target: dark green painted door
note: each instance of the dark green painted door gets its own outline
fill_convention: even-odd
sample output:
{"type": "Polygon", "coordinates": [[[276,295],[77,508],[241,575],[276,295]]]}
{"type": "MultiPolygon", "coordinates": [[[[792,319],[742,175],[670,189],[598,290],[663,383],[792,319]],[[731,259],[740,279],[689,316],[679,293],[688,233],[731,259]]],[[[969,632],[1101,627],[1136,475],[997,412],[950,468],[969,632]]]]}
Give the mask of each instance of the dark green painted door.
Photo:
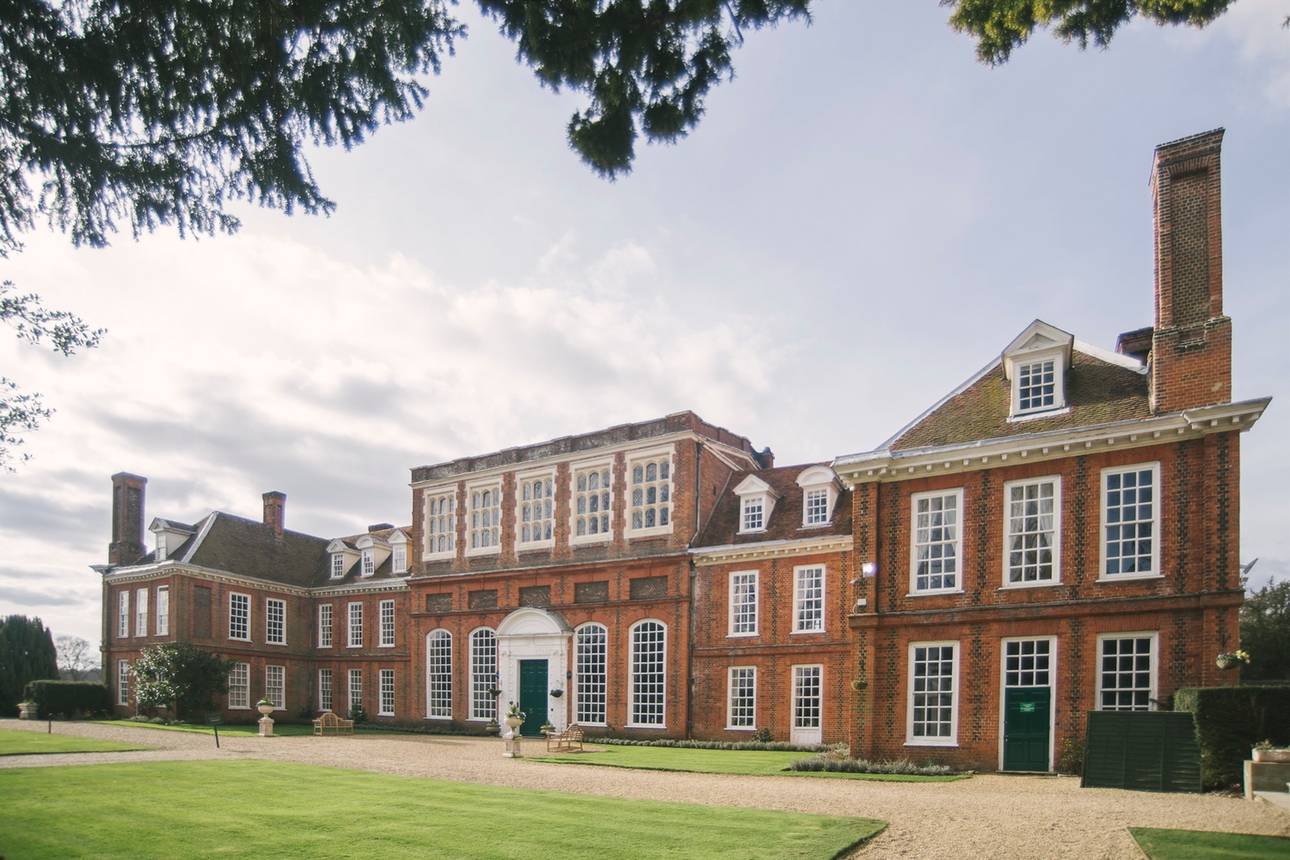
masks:
{"type": "Polygon", "coordinates": [[[1051,723],[1051,689],[1047,687],[1005,688],[1004,770],[1031,771],[1049,771],[1049,735],[1051,723]]]}
{"type": "Polygon", "coordinates": [[[540,728],[547,719],[548,678],[547,673],[548,665],[546,660],[520,660],[520,709],[528,716],[520,728],[520,733],[524,736],[541,736],[540,728]]]}

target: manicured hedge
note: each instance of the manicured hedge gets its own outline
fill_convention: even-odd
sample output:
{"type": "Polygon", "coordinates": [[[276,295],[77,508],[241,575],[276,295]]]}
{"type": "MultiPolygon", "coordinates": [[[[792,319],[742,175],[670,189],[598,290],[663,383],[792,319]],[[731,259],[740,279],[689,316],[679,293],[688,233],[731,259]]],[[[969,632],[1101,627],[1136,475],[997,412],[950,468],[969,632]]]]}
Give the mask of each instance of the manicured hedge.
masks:
{"type": "Polygon", "coordinates": [[[46,680],[38,680],[27,683],[24,696],[39,703],[38,717],[45,719],[51,716],[61,716],[67,718],[104,715],[111,709],[108,689],[102,683],[46,680]]]}
{"type": "Polygon", "coordinates": [[[1207,788],[1226,787],[1242,781],[1242,762],[1249,758],[1252,746],[1266,739],[1280,746],[1290,745],[1290,686],[1226,686],[1222,687],[1180,689],[1174,695],[1174,711],[1191,711],[1195,717],[1197,735],[1202,757],[1202,783],[1207,788]]]}

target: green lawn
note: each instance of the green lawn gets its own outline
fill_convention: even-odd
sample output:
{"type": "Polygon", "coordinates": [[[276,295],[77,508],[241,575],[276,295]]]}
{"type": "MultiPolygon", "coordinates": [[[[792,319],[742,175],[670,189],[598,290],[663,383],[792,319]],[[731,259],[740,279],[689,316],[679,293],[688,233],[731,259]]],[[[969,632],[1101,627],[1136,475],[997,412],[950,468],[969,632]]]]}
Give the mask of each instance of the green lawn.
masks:
{"type": "Polygon", "coordinates": [[[1131,834],[1151,860],[1282,860],[1290,856],[1290,839],[1282,837],[1183,830],[1144,828],[1129,828],[1131,834]]]}
{"type": "Polygon", "coordinates": [[[105,752],[153,749],[146,746],[55,735],[22,730],[0,729],[0,756],[60,753],[105,752]]]}
{"type": "Polygon", "coordinates": [[[808,753],[796,752],[688,749],[667,747],[615,746],[596,747],[588,746],[588,751],[580,753],[546,753],[541,746],[525,757],[531,761],[584,764],[639,769],[731,774],[771,774],[785,776],[822,777],[910,782],[940,782],[968,778],[967,775],[936,776],[796,772],[785,770],[793,760],[809,757],[808,753]]]}
{"type": "Polygon", "coordinates": [[[5,798],[4,816],[0,816],[0,842],[10,860],[81,858],[219,857],[224,858],[451,858],[455,860],[495,860],[500,857],[649,858],[805,858],[829,860],[884,829],[885,822],[869,819],[611,798],[487,786],[264,761],[201,761],[0,770],[0,796],[5,798]]]}

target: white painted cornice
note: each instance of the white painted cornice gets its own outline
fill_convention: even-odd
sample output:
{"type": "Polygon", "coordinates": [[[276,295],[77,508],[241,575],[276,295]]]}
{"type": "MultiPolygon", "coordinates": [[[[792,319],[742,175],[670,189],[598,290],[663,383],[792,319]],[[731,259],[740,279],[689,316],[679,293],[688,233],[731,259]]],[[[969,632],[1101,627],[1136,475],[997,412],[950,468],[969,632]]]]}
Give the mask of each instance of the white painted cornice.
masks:
{"type": "Polygon", "coordinates": [[[1166,415],[1084,427],[1010,436],[941,446],[894,451],[887,448],[840,457],[834,461],[833,468],[849,486],[870,482],[902,480],[926,475],[973,471],[1026,461],[1052,460],[1112,449],[1131,449],[1201,437],[1210,433],[1249,430],[1270,403],[1271,397],[1254,400],[1203,407],[1166,415]]]}
{"type": "Polygon", "coordinates": [[[159,564],[108,569],[100,564],[92,568],[102,573],[105,582],[119,584],[149,581],[180,575],[195,579],[269,590],[289,595],[307,597],[324,597],[348,594],[404,590],[408,588],[407,578],[358,582],[309,588],[285,584],[280,582],[236,574],[173,561],[166,561],[159,564]]]}
{"type": "Polygon", "coordinates": [[[809,555],[827,552],[847,551],[853,548],[853,539],[851,535],[833,535],[813,538],[771,541],[747,544],[726,545],[714,547],[692,548],[689,552],[695,565],[700,567],[732,562],[739,562],[779,557],[809,555]]]}

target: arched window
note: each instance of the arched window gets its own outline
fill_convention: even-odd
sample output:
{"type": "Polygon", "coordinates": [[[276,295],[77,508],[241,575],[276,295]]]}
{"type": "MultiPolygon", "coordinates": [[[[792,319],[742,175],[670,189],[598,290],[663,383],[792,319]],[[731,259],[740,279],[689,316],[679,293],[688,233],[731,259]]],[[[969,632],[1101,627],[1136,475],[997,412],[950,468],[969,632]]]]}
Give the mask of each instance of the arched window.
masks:
{"type": "Polygon", "coordinates": [[[631,627],[631,680],[632,684],[630,726],[664,726],[665,719],[666,626],[658,621],[644,620],[631,627]]]}
{"type": "Polygon", "coordinates": [[[599,623],[588,623],[579,627],[575,634],[575,665],[576,669],[575,686],[576,697],[575,706],[575,721],[580,725],[606,725],[607,659],[607,628],[599,623]]]}
{"type": "Polygon", "coordinates": [[[437,629],[427,634],[427,718],[452,718],[452,635],[448,630],[437,629]]]}
{"type": "Polygon", "coordinates": [[[470,640],[470,667],[471,687],[470,720],[494,720],[496,716],[496,699],[489,693],[497,681],[497,642],[494,630],[487,628],[481,628],[471,633],[470,640]]]}

